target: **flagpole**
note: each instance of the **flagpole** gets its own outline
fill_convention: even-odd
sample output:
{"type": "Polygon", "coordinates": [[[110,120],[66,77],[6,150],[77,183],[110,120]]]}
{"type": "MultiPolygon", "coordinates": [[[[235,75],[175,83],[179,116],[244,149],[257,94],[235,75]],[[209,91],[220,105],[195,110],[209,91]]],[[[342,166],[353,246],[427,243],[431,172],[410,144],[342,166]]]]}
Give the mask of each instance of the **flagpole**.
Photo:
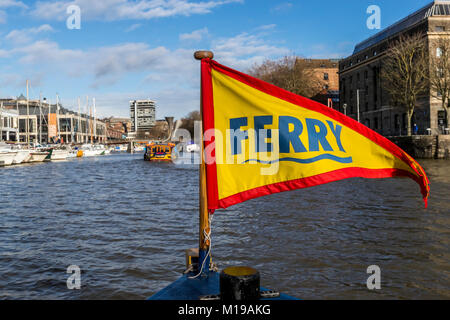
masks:
{"type": "MultiPolygon", "coordinates": [[[[204,154],[203,131],[203,114],[202,91],[200,97],[200,116],[202,120],[202,125],[200,141],[201,143],[201,161],[199,167],[199,239],[199,272],[208,274],[211,257],[209,250],[210,250],[210,239],[209,241],[210,230],[209,215],[207,203],[206,169],[204,154]]],[[[193,54],[196,60],[200,60],[207,58],[212,59],[214,55],[212,51],[197,51],[193,54]]]]}

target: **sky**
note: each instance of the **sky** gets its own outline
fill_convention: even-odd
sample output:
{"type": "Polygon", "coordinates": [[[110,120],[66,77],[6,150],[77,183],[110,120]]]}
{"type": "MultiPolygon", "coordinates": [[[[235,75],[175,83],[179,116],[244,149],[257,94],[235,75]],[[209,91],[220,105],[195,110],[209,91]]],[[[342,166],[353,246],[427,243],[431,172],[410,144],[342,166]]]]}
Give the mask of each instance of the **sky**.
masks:
{"type": "Polygon", "coordinates": [[[81,97],[81,111],[86,110],[86,99],[91,104],[94,97],[96,101],[97,117],[129,117],[129,101],[136,99],[151,99],[157,102],[156,118],[173,116],[177,119],[199,108],[199,62],[193,58],[194,51],[203,49],[212,50],[218,62],[243,72],[267,59],[274,59],[293,54],[308,58],[343,58],[352,54],[355,45],[393,23],[428,4],[432,0],[332,0],[311,1],[299,0],[117,0],[42,0],[38,1],[0,0],[0,97],[5,98],[26,94],[26,79],[30,84],[30,99],[38,99],[40,94],[54,104],[57,94],[64,107],[78,111],[78,97],[81,97]],[[367,22],[375,12],[366,10],[372,5],[379,6],[380,29],[369,28],[367,22]]]}

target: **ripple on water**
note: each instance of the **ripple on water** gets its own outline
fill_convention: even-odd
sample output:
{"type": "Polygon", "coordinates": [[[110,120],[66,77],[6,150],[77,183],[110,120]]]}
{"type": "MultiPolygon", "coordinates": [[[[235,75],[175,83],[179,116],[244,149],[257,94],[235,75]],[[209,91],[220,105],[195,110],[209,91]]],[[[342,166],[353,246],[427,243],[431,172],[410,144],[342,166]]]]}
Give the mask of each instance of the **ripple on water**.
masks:
{"type": "MultiPolygon", "coordinates": [[[[178,278],[184,269],[184,249],[198,246],[198,172],[196,166],[155,165],[141,160],[142,155],[122,155],[77,159],[64,162],[0,168],[0,188],[2,195],[0,238],[0,299],[144,299],[178,278]],[[82,290],[68,290],[66,268],[73,264],[80,266],[82,273],[82,290]]],[[[249,201],[215,213],[213,221],[213,259],[222,268],[232,265],[250,265],[260,269],[262,284],[301,298],[363,298],[376,299],[405,298],[450,298],[450,225],[448,192],[450,185],[450,162],[422,161],[431,181],[432,191],[428,209],[424,211],[418,188],[413,181],[402,179],[366,180],[351,179],[307,189],[273,195],[249,201]],[[367,266],[378,264],[382,270],[382,290],[375,292],[366,290],[367,266]]]]}

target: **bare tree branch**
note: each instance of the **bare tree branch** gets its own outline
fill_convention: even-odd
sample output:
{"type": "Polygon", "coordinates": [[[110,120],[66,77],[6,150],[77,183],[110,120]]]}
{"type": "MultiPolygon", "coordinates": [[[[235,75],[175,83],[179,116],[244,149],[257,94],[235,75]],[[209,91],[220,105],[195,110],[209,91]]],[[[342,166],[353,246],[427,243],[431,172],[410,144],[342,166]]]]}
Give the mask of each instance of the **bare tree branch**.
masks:
{"type": "Polygon", "coordinates": [[[383,62],[381,74],[384,88],[389,94],[392,104],[405,108],[407,116],[407,135],[411,135],[411,120],[418,98],[426,93],[429,88],[427,77],[429,67],[427,50],[425,44],[423,34],[417,33],[413,35],[403,35],[397,40],[392,43],[383,62]]]}

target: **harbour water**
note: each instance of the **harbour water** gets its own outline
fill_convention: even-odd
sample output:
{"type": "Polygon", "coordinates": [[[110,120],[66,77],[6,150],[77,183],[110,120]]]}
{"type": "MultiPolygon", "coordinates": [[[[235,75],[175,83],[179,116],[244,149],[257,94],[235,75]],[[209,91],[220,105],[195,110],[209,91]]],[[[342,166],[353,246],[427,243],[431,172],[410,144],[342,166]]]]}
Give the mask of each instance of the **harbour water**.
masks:
{"type": "MultiPolygon", "coordinates": [[[[198,242],[198,166],[178,166],[171,164],[154,164],[142,160],[142,154],[119,154],[109,156],[0,168],[0,299],[144,299],[177,279],[185,268],[184,249],[196,247],[198,242]],[[69,290],[65,282],[70,275],[66,271],[71,264],[81,268],[81,290],[69,290]]],[[[428,210],[424,208],[418,186],[410,179],[350,179],[306,189],[259,198],[215,213],[212,224],[213,259],[221,269],[231,265],[250,265],[260,270],[262,285],[303,299],[450,299],[450,161],[421,161],[430,179],[431,193],[428,210]],[[367,268],[377,264],[381,270],[381,290],[369,291],[366,286],[367,268]]]]}

